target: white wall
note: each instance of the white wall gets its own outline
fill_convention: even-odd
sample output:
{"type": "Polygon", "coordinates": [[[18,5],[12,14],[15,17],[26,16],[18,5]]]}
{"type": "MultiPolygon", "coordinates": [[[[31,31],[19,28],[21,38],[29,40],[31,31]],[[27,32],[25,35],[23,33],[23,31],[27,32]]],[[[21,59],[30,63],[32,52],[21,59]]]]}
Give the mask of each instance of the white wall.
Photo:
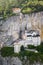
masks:
{"type": "Polygon", "coordinates": [[[15,43],[14,44],[14,52],[16,53],[20,52],[20,48],[23,44],[24,47],[27,47],[27,45],[34,45],[35,46],[40,45],[41,39],[40,41],[40,37],[28,37],[28,39],[19,41],[18,40],[18,44],[17,42],[15,43]]]}
{"type": "Polygon", "coordinates": [[[20,46],[19,45],[15,45],[14,48],[14,52],[16,53],[20,52],[20,46]]]}

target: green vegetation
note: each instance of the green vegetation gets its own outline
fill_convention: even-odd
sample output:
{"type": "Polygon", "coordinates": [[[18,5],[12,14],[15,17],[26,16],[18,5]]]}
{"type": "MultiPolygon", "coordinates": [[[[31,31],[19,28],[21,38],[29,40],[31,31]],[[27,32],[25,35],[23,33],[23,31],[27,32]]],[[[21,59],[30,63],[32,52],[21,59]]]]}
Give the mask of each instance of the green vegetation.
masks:
{"type": "Polygon", "coordinates": [[[43,43],[41,44],[35,48],[37,49],[35,50],[39,50],[37,51],[43,54],[43,43]]]}
{"type": "Polygon", "coordinates": [[[20,50],[21,50],[22,53],[25,49],[23,45],[22,45],[20,50]]]}
{"type": "Polygon", "coordinates": [[[13,7],[17,7],[21,8],[21,12],[25,14],[32,13],[32,12],[36,12],[43,11],[43,0],[0,0],[0,16],[3,16],[1,17],[6,18],[13,15],[12,10],[13,7]]]}
{"type": "Polygon", "coordinates": [[[36,46],[32,45],[28,45],[28,49],[36,49],[36,46]]]}
{"type": "Polygon", "coordinates": [[[21,52],[20,52],[19,56],[20,54],[20,58],[23,57],[24,59],[25,55],[28,59],[29,60],[31,61],[29,62],[35,62],[33,61],[39,62],[37,61],[43,62],[43,54],[39,53],[37,53],[29,51],[25,50],[27,51],[21,52]]]}
{"type": "Polygon", "coordinates": [[[25,2],[21,4],[22,9],[22,13],[26,14],[30,13],[35,12],[43,11],[43,1],[39,0],[29,0],[31,1],[28,0],[26,1],[25,2]]]}
{"type": "Polygon", "coordinates": [[[36,47],[32,45],[28,45],[28,48],[31,49],[35,49],[39,52],[37,53],[36,53],[32,51],[25,50],[25,49],[22,45],[21,47],[21,51],[18,53],[14,53],[14,48],[12,47],[3,47],[1,50],[1,55],[4,57],[8,56],[6,57],[10,56],[13,57],[11,56],[18,57],[22,60],[23,60],[25,56],[26,56],[28,60],[32,63],[35,61],[37,61],[35,62],[39,61],[43,63],[43,42],[38,46],[36,46],[36,47]],[[21,59],[21,57],[22,57],[22,58],[21,59]]]}
{"type": "Polygon", "coordinates": [[[26,55],[27,59],[31,62],[29,63],[34,63],[34,61],[38,62],[38,61],[42,63],[43,63],[43,41],[39,46],[29,45],[28,44],[28,49],[35,49],[39,52],[37,53],[36,53],[32,51],[25,50],[21,52],[21,50],[19,54],[19,55],[23,57],[24,58],[20,60],[23,60],[26,55]]]}
{"type": "Polygon", "coordinates": [[[14,53],[14,48],[12,47],[3,47],[1,50],[1,55],[4,57],[8,56],[12,56],[14,53]]]}

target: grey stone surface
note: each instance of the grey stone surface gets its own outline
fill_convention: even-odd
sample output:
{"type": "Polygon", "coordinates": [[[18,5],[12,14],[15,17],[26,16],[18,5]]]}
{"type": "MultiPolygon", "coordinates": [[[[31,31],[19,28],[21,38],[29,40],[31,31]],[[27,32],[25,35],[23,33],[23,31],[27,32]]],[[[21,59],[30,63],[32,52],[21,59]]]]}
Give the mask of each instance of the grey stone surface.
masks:
{"type": "Polygon", "coordinates": [[[2,30],[0,31],[0,45],[1,43],[6,43],[8,44],[11,45],[11,43],[8,42],[12,42],[14,40],[18,39],[19,36],[20,27],[22,29],[23,32],[25,30],[25,26],[27,26],[27,30],[29,30],[33,28],[34,29],[34,28],[38,30],[40,30],[42,24],[43,25],[43,12],[35,13],[29,15],[27,14],[27,15],[23,15],[23,17],[22,20],[20,20],[20,16],[12,16],[12,17],[10,17],[8,19],[6,19],[6,21],[0,21],[1,26],[0,26],[0,30],[2,30]],[[11,40],[9,40],[10,38],[11,40]],[[14,35],[17,35],[17,36],[14,35]],[[16,32],[14,33],[14,32],[16,32]],[[32,24],[32,25],[31,24],[32,24]],[[39,27],[39,28],[38,28],[39,27]],[[17,37],[18,36],[18,37],[17,37]]]}
{"type": "Polygon", "coordinates": [[[0,65],[22,65],[22,63],[18,57],[6,57],[4,58],[0,56],[0,65]]]}
{"type": "Polygon", "coordinates": [[[1,57],[0,55],[0,65],[24,65],[22,64],[27,65],[43,65],[43,63],[42,63],[38,61],[36,63],[34,60],[34,63],[29,63],[29,58],[27,61],[27,58],[23,59],[22,61],[17,57],[1,57]]]}

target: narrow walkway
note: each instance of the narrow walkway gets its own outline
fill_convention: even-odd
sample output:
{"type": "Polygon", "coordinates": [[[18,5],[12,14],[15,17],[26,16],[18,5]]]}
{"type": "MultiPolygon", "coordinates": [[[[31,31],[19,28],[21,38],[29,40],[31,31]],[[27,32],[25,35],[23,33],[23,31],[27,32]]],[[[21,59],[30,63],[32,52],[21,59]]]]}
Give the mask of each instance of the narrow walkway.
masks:
{"type": "Polygon", "coordinates": [[[38,53],[38,51],[34,49],[24,49],[30,51],[37,53],[38,53]]]}

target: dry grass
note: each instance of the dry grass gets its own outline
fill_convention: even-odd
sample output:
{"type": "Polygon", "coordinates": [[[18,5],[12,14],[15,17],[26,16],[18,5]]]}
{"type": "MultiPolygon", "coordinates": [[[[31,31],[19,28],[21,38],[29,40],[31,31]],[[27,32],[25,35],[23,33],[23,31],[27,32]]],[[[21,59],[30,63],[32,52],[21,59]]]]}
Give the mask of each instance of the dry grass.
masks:
{"type": "Polygon", "coordinates": [[[41,27],[41,38],[43,41],[43,24],[41,27]]]}

